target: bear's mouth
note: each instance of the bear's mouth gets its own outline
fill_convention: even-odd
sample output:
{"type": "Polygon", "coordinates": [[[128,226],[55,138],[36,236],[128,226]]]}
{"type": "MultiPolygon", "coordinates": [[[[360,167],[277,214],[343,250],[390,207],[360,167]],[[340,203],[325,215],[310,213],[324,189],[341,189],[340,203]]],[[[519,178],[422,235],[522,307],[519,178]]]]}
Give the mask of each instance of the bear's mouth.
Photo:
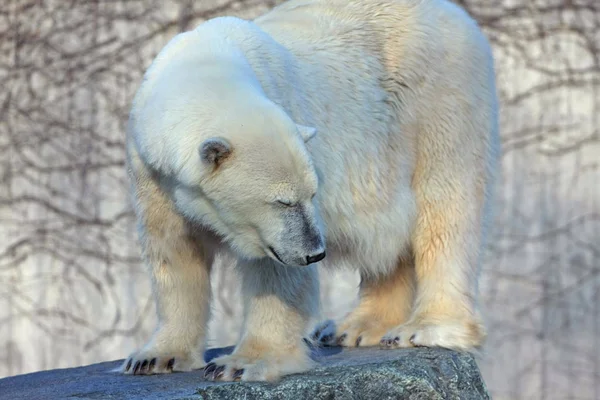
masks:
{"type": "Polygon", "coordinates": [[[286,263],[282,261],[282,260],[277,253],[273,247],[269,246],[268,248],[269,250],[272,254],[280,263],[285,264],[287,264],[286,263]]]}

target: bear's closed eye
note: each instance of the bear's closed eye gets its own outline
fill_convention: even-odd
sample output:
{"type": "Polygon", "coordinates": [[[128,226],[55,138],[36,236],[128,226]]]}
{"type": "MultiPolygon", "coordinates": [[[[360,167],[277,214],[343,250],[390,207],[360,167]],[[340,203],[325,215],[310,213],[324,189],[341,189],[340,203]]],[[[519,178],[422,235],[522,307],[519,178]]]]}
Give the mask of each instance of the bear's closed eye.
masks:
{"type": "Polygon", "coordinates": [[[294,207],[296,204],[289,200],[277,200],[277,203],[284,206],[289,207],[294,207]]]}

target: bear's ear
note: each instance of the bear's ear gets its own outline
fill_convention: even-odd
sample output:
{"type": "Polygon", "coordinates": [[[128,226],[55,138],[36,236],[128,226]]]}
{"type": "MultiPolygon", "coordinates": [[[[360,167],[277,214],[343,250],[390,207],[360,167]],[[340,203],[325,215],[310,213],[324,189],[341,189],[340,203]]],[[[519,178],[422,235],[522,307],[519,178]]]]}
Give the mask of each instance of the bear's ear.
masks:
{"type": "Polygon", "coordinates": [[[304,126],[305,125],[296,124],[299,132],[301,136],[305,143],[316,136],[317,131],[316,128],[312,127],[304,126]]]}
{"type": "Polygon", "coordinates": [[[199,152],[201,159],[203,163],[214,167],[218,167],[231,153],[232,149],[231,144],[226,139],[219,137],[214,137],[206,140],[200,145],[199,152]]]}

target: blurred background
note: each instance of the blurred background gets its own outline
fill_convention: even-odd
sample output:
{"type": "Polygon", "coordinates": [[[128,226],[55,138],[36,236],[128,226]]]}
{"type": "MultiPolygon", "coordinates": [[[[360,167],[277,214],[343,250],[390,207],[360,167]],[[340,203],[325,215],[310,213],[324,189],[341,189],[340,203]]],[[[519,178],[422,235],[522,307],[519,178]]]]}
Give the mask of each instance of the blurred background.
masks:
{"type": "MultiPolygon", "coordinates": [[[[72,0],[1,0],[0,5],[0,377],[47,369],[69,367],[122,358],[146,341],[155,325],[154,305],[150,293],[150,283],[140,259],[124,166],[124,129],[132,97],[153,57],[177,32],[191,29],[203,20],[225,14],[251,18],[281,2],[273,0],[181,0],[72,0]]],[[[495,224],[484,267],[481,288],[489,332],[486,355],[478,361],[494,399],[600,399],[600,0],[464,0],[460,2],[480,23],[493,45],[496,62],[503,143],[502,176],[498,185],[495,224]]],[[[235,297],[240,285],[227,268],[218,267],[213,282],[216,298],[210,336],[211,346],[235,344],[241,321],[240,305],[235,297]]],[[[346,312],[355,300],[358,278],[354,273],[322,271],[324,313],[326,317],[346,312]]]]}

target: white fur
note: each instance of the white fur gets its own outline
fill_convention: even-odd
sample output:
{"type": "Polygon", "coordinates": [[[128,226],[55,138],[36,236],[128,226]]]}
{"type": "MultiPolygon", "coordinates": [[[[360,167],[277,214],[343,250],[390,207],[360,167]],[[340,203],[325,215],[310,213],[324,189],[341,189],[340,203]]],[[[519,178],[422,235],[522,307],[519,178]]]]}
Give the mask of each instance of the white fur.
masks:
{"type": "MultiPolygon", "coordinates": [[[[477,270],[492,175],[498,150],[497,111],[493,64],[489,46],[476,24],[461,9],[444,0],[291,0],[252,22],[225,16],[208,21],[192,31],[177,35],[157,56],[135,98],[128,132],[128,159],[144,249],[155,284],[160,321],[155,338],[170,345],[156,345],[156,339],[129,360],[147,360],[170,351],[191,360],[202,349],[203,329],[196,324],[206,320],[208,295],[184,289],[184,280],[206,279],[214,252],[232,251],[238,258],[245,285],[246,322],[244,335],[234,354],[217,361],[227,366],[221,378],[232,379],[235,368],[244,368],[244,380],[263,380],[306,369],[310,365],[300,340],[317,309],[318,288],[314,266],[302,266],[306,258],[327,251],[323,267],[350,264],[360,271],[365,283],[364,299],[356,335],[368,331],[373,307],[394,307],[393,296],[412,296],[412,290],[387,291],[379,282],[394,274],[401,259],[414,259],[417,290],[410,321],[404,321],[403,312],[389,314],[379,322],[378,329],[390,330],[388,337],[410,334],[413,340],[401,340],[402,345],[440,345],[467,350],[481,343],[476,305],[477,270]],[[218,165],[202,162],[198,149],[217,140],[231,144],[231,151],[218,165]],[[168,257],[184,240],[199,248],[196,258],[168,257]],[[149,228],[156,220],[176,222],[172,228],[149,228]],[[206,271],[197,277],[190,270],[206,271]]],[[[413,273],[398,275],[398,281],[409,287],[413,273]]],[[[187,281],[185,285],[206,291],[207,284],[187,281]]],[[[182,369],[198,367],[203,363],[194,360],[182,369]]]]}

